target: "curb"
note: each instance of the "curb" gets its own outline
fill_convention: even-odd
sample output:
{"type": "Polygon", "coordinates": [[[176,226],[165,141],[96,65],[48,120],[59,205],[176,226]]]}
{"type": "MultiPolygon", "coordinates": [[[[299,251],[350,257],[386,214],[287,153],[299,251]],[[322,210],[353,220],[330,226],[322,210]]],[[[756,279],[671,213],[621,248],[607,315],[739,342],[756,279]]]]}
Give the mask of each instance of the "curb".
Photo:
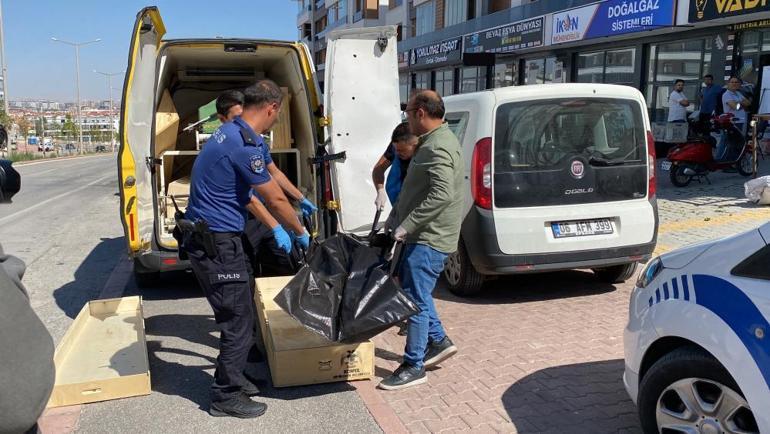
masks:
{"type": "MultiPolygon", "coordinates": [[[[82,405],[75,405],[66,407],[48,408],[44,411],[38,421],[39,432],[45,434],[71,434],[78,428],[79,420],[82,409],[82,405]]],[[[98,299],[121,297],[132,274],[132,261],[123,254],[111,273],[99,295],[98,299]]]]}
{"type": "Polygon", "coordinates": [[[13,163],[14,167],[27,166],[31,166],[40,164],[49,163],[66,160],[83,159],[99,157],[104,157],[110,155],[114,155],[111,153],[103,153],[101,154],[77,156],[71,156],[48,158],[44,158],[33,160],[21,161],[13,163]]]}
{"type": "Polygon", "coordinates": [[[403,424],[398,416],[382,397],[375,387],[374,380],[348,383],[356,388],[356,391],[368,410],[384,433],[407,433],[409,432],[403,424]]]}

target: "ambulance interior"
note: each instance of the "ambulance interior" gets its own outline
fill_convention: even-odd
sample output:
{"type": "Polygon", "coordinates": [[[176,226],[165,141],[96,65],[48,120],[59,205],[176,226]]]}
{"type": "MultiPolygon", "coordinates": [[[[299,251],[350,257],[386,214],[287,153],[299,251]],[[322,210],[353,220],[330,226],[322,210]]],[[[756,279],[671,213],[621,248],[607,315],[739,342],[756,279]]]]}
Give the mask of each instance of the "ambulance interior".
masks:
{"type": "Polygon", "coordinates": [[[157,102],[153,146],[156,168],[154,180],[157,209],[156,218],[159,244],[170,249],[177,246],[171,234],[175,225],[173,197],[180,209],[184,211],[189,196],[191,171],[194,160],[211,133],[219,126],[213,101],[225,90],[241,90],[259,80],[267,78],[276,82],[284,92],[284,98],[278,121],[270,133],[265,135],[265,141],[269,144],[274,162],[308,198],[316,198],[314,170],[307,160],[315,154],[316,140],[312,123],[314,108],[310,108],[309,93],[296,49],[285,45],[260,45],[253,51],[225,51],[225,43],[187,44],[172,44],[166,46],[161,53],[156,98],[157,102]],[[213,119],[207,117],[213,113],[213,119]]]}

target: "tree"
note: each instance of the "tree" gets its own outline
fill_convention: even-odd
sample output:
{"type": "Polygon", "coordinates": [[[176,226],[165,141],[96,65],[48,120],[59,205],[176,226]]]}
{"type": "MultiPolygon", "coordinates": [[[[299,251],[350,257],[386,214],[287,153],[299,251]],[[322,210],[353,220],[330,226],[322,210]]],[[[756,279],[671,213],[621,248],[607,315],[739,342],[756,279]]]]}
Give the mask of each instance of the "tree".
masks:
{"type": "Polygon", "coordinates": [[[28,119],[22,115],[16,117],[15,122],[14,122],[17,126],[22,137],[26,138],[32,126],[28,119]]]}
{"type": "Polygon", "coordinates": [[[0,109],[0,125],[2,125],[7,128],[10,128],[12,121],[11,117],[5,112],[5,110],[0,109]]]}
{"type": "Polygon", "coordinates": [[[65,137],[74,139],[79,136],[79,131],[78,126],[72,119],[71,115],[67,114],[65,120],[64,124],[62,126],[62,133],[65,137]]]}

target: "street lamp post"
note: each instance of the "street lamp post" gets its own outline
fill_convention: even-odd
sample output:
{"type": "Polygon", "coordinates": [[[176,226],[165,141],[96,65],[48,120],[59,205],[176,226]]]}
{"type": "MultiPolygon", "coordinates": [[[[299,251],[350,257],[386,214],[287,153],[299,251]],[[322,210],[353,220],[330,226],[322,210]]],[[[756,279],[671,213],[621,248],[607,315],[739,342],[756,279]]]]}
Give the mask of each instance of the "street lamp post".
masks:
{"type": "Polygon", "coordinates": [[[94,73],[100,74],[107,77],[107,81],[109,94],[110,107],[109,105],[110,121],[110,141],[111,147],[113,154],[115,151],[114,128],[112,87],[111,82],[111,77],[116,75],[123,74],[123,71],[119,72],[109,73],[93,70],[94,73]]]}
{"type": "Polygon", "coordinates": [[[76,97],[79,137],[79,153],[83,154],[82,118],[81,113],[80,91],[79,60],[79,50],[81,46],[101,41],[100,37],[94,40],[78,43],[67,41],[52,37],[51,40],[75,47],[76,67],[76,97]]]}

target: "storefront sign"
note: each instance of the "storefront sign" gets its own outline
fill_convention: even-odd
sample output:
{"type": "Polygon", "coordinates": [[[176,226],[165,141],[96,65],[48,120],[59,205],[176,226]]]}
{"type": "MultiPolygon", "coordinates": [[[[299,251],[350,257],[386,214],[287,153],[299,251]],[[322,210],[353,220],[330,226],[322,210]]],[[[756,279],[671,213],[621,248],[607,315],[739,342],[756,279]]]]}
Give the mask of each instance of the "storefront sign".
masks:
{"type": "Polygon", "coordinates": [[[730,30],[734,31],[743,30],[753,29],[757,28],[770,27],[770,19],[765,19],[743,23],[736,24],[729,26],[730,30]]]}
{"type": "Polygon", "coordinates": [[[770,1],[766,0],[690,0],[689,21],[693,23],[733,16],[766,11],[770,11],[770,1]]]}
{"type": "Polygon", "coordinates": [[[486,52],[489,53],[504,53],[522,49],[542,46],[544,38],[544,16],[532,19],[523,21],[478,32],[465,36],[465,52],[476,53],[486,52]]]}
{"type": "Polygon", "coordinates": [[[399,69],[403,69],[407,68],[409,64],[410,52],[409,50],[406,51],[398,53],[398,67],[399,69]]]}
{"type": "Polygon", "coordinates": [[[625,34],[670,26],[674,25],[675,0],[609,0],[583,7],[553,14],[552,23],[552,44],[556,44],[577,41],[587,39],[625,34]]]}
{"type": "Polygon", "coordinates": [[[458,37],[452,39],[446,40],[429,45],[412,49],[410,53],[410,59],[409,64],[412,66],[435,66],[457,62],[461,61],[462,53],[462,37],[458,37]]]}

